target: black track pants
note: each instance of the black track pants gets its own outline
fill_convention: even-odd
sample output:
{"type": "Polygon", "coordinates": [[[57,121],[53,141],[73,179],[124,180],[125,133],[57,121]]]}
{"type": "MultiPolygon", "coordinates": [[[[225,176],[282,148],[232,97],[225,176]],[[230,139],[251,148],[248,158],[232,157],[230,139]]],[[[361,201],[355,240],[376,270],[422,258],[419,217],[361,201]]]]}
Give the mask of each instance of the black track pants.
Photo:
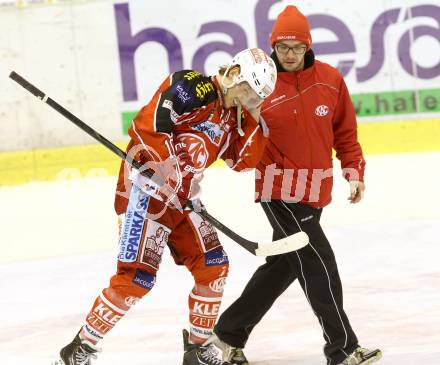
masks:
{"type": "Polygon", "coordinates": [[[358,345],[358,341],[351,327],[343,308],[343,298],[342,287],[333,251],[319,223],[322,210],[313,208],[305,204],[293,203],[286,203],[282,201],[273,201],[261,203],[274,231],[273,236],[274,240],[282,238],[302,230],[309,234],[310,244],[295,252],[276,256],[268,257],[265,264],[258,268],[246,286],[242,294],[220,317],[215,332],[221,340],[235,347],[244,347],[253,328],[271,307],[275,301],[296,278],[298,280],[322,328],[326,343],[324,350],[328,365],[337,365],[350,354],[358,345]]]}

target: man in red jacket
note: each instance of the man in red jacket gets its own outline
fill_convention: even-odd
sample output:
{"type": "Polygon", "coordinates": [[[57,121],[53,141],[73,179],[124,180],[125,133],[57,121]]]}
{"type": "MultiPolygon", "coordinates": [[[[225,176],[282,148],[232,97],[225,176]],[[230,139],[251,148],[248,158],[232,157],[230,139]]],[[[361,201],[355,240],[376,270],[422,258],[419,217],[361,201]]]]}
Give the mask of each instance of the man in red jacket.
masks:
{"type": "Polygon", "coordinates": [[[248,364],[242,350],[251,332],[277,299],[294,280],[298,280],[321,326],[326,343],[324,350],[328,365],[346,365],[369,364],[381,358],[381,350],[369,350],[361,348],[344,310],[342,288],[333,251],[320,225],[321,209],[330,203],[332,184],[332,149],[334,148],[350,187],[349,203],[358,203],[362,198],[365,187],[363,181],[365,162],[357,137],[356,117],[347,88],[341,75],[335,68],[314,59],[311,36],[307,19],[295,6],[287,6],[275,21],[270,40],[274,51],[272,55],[278,70],[278,78],[274,93],[265,100],[261,114],[269,128],[269,140],[257,169],[256,178],[256,194],[272,226],[274,241],[303,230],[310,236],[310,244],[299,251],[267,258],[266,263],[258,268],[241,295],[221,316],[212,336],[208,341],[223,349],[223,358],[231,364],[248,364]]]}

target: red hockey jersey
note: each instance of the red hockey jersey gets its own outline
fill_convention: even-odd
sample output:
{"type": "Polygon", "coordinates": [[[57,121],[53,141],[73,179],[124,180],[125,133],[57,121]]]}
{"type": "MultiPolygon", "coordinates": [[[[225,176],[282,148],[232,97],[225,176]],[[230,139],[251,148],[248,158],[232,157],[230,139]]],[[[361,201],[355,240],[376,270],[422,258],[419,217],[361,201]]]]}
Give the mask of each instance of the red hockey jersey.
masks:
{"type": "MultiPolygon", "coordinates": [[[[195,179],[201,180],[204,169],[220,158],[225,160],[229,167],[238,171],[256,166],[264,149],[266,139],[263,134],[262,126],[244,109],[242,117],[244,136],[238,134],[235,108],[225,109],[222,100],[221,89],[214,77],[207,77],[196,71],[190,70],[184,70],[170,75],[161,85],[148,104],[141,109],[135,118],[128,132],[131,139],[127,147],[127,153],[143,163],[150,161],[161,162],[176,156],[176,146],[179,153],[187,153],[190,157],[196,172],[195,179]]],[[[122,214],[126,210],[131,183],[128,179],[129,172],[127,164],[122,162],[119,175],[115,200],[115,209],[118,214],[122,214]]]]}

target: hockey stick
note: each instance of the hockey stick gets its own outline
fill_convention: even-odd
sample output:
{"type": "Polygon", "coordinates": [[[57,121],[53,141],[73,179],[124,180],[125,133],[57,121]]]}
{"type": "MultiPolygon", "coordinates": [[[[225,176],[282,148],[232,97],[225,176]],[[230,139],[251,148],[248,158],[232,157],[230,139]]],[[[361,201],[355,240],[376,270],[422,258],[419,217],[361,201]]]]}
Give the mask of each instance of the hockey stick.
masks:
{"type": "MultiPolygon", "coordinates": [[[[234,241],[253,254],[259,256],[267,256],[285,253],[297,250],[308,244],[308,235],[304,232],[300,232],[279,240],[271,242],[254,242],[246,239],[237,234],[213,217],[205,210],[197,211],[191,207],[190,208],[234,241]]],[[[12,71],[9,76],[12,80],[16,82],[32,94],[47,104],[73,123],[80,128],[123,160],[126,161],[139,170],[147,177],[151,178],[153,174],[148,171],[143,171],[142,165],[137,161],[132,159],[123,151],[107,139],[70,112],[14,71],[12,71]]]]}

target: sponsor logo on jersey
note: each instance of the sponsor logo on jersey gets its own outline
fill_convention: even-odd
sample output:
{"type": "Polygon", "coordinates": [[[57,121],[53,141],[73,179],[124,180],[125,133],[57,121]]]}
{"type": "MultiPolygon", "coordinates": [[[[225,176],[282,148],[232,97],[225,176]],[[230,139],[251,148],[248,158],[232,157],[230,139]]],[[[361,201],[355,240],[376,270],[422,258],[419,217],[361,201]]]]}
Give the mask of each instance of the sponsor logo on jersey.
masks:
{"type": "Polygon", "coordinates": [[[205,255],[205,265],[208,266],[218,266],[223,265],[229,263],[228,257],[226,253],[223,249],[216,249],[207,252],[203,255],[205,255]]]}
{"type": "Polygon", "coordinates": [[[193,315],[215,316],[217,316],[219,311],[220,305],[220,303],[211,303],[201,302],[195,301],[193,305],[192,312],[193,315]]]}
{"type": "Polygon", "coordinates": [[[184,81],[177,81],[172,87],[172,93],[179,99],[182,104],[186,104],[190,102],[192,99],[190,92],[185,86],[184,81]]]}
{"type": "Polygon", "coordinates": [[[109,307],[103,303],[101,302],[94,308],[93,313],[94,313],[101,319],[105,322],[111,325],[113,325],[117,323],[122,316],[121,315],[116,313],[109,307]]]}
{"type": "Polygon", "coordinates": [[[140,299],[141,298],[131,296],[127,296],[129,297],[126,297],[124,301],[125,301],[125,304],[129,307],[134,306],[140,299]]]}
{"type": "Polygon", "coordinates": [[[220,144],[224,135],[225,131],[222,130],[219,124],[213,123],[209,121],[205,121],[201,123],[196,125],[191,126],[192,129],[200,132],[205,134],[209,139],[211,142],[217,146],[220,146],[220,144]]]}
{"type": "Polygon", "coordinates": [[[173,107],[173,103],[171,100],[165,99],[162,104],[162,106],[170,111],[170,118],[174,124],[175,124],[180,116],[174,109],[173,107]]]}
{"type": "Polygon", "coordinates": [[[212,328],[214,327],[215,323],[215,319],[211,318],[209,318],[205,319],[201,317],[197,317],[197,320],[193,320],[193,324],[195,324],[190,326],[191,330],[191,333],[195,333],[198,337],[203,338],[209,338],[212,334],[212,328]],[[207,328],[206,329],[202,328],[199,328],[202,327],[202,326],[207,328]],[[198,327],[194,326],[196,325],[201,326],[199,327],[198,327]],[[202,324],[198,323],[200,322],[204,322],[202,324]]]}
{"type": "Polygon", "coordinates": [[[98,340],[102,340],[103,338],[103,336],[98,332],[92,328],[87,324],[83,327],[89,336],[90,336],[98,340]]]}
{"type": "Polygon", "coordinates": [[[315,114],[318,116],[325,116],[327,115],[329,111],[329,107],[326,105],[319,105],[315,110],[315,114]]]}
{"type": "Polygon", "coordinates": [[[142,233],[144,218],[137,210],[133,212],[127,212],[126,217],[126,229],[123,234],[120,247],[120,253],[119,260],[123,262],[132,262],[136,261],[140,241],[142,233]]]}
{"type": "Polygon", "coordinates": [[[189,165],[185,165],[183,169],[182,170],[187,172],[190,173],[194,174],[198,172],[197,171],[193,166],[189,165]]]}
{"type": "Polygon", "coordinates": [[[142,235],[145,217],[148,206],[149,197],[138,188],[133,186],[130,196],[129,202],[125,216],[122,231],[122,233],[119,244],[119,254],[118,259],[122,262],[135,262],[137,258],[142,235]]]}
{"type": "Polygon", "coordinates": [[[206,165],[209,156],[204,139],[201,137],[194,134],[188,133],[184,133],[177,136],[178,140],[178,143],[183,143],[186,147],[187,152],[190,156],[193,163],[194,168],[198,171],[200,171],[204,169],[206,165]]]}
{"type": "Polygon", "coordinates": [[[183,77],[187,80],[190,81],[193,79],[197,78],[203,75],[199,72],[195,71],[190,71],[186,73],[185,73],[183,77]]]}
{"type": "Polygon", "coordinates": [[[210,93],[215,91],[213,84],[210,82],[206,82],[202,81],[197,84],[195,89],[197,98],[200,100],[204,100],[206,95],[210,93]]]}
{"type": "Polygon", "coordinates": [[[220,241],[219,241],[217,233],[213,226],[209,223],[205,221],[201,221],[200,225],[198,228],[201,237],[206,251],[208,251],[220,245],[220,241]]]}
{"type": "Polygon", "coordinates": [[[122,313],[119,313],[106,304],[101,298],[98,303],[89,314],[86,319],[89,326],[93,330],[90,334],[99,338],[99,334],[106,334],[109,330],[113,328],[116,323],[122,318],[122,313]]]}
{"type": "Polygon", "coordinates": [[[209,283],[209,286],[212,291],[218,293],[222,293],[226,284],[226,277],[221,277],[219,278],[214,280],[209,283]]]}
{"type": "Polygon", "coordinates": [[[154,285],[157,277],[147,272],[137,269],[136,270],[135,276],[132,282],[146,289],[150,290],[152,289],[154,285]]]}
{"type": "Polygon", "coordinates": [[[145,264],[157,270],[161,261],[162,255],[166,244],[167,244],[169,235],[171,231],[164,226],[154,221],[149,221],[144,244],[143,250],[140,261],[145,264]]]}
{"type": "Polygon", "coordinates": [[[141,198],[138,202],[136,206],[137,209],[142,211],[146,211],[148,202],[148,196],[144,196],[146,197],[141,198]]]}

